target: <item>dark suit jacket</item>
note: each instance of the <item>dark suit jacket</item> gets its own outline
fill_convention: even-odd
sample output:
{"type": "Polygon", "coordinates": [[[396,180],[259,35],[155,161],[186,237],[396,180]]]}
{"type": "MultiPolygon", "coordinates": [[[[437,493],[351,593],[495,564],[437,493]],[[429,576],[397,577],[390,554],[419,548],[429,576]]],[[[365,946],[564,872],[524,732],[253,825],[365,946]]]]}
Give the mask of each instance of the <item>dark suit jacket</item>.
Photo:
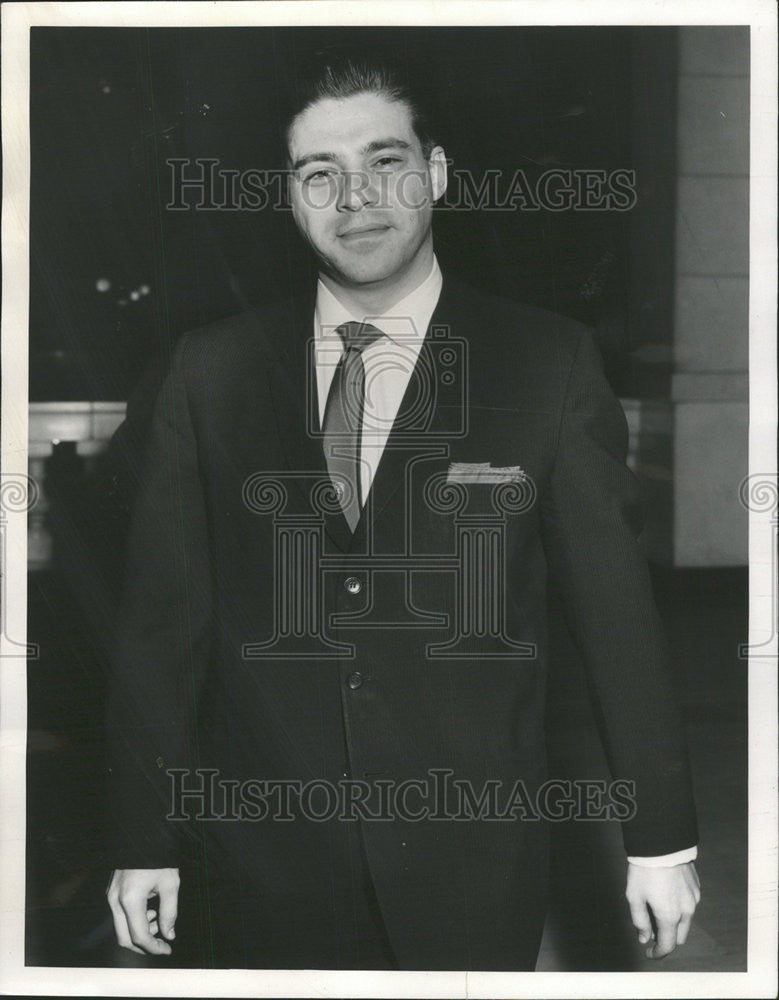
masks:
{"type": "MultiPolygon", "coordinates": [[[[325,935],[335,951],[356,863],[355,822],[204,821],[190,825],[170,820],[171,768],[212,768],[224,779],[424,779],[431,768],[448,769],[479,792],[489,780],[508,790],[519,777],[532,797],[545,776],[546,574],[552,573],[588,672],[614,776],[635,782],[637,813],[623,825],[625,848],[633,855],[663,854],[690,846],[697,840],[686,752],[662,634],[637,536],[641,526],[639,491],[626,463],[627,427],[586,329],[565,318],[477,293],[447,277],[422,352],[354,537],[316,484],[327,480],[306,347],[312,335],[313,300],[257,310],[189,334],[179,344],[157,406],[134,515],[108,711],[116,867],[177,866],[184,843],[200,843],[201,855],[283,951],[284,934],[325,935]],[[452,461],[522,467],[524,480],[498,489],[482,484],[444,485],[452,461]],[[492,597],[477,588],[491,580],[492,597]]],[[[520,968],[537,945],[543,920],[545,825],[535,820],[396,820],[359,823],[382,916],[402,968],[520,968]]],[[[321,952],[312,953],[311,966],[327,964],[321,952]]]]}

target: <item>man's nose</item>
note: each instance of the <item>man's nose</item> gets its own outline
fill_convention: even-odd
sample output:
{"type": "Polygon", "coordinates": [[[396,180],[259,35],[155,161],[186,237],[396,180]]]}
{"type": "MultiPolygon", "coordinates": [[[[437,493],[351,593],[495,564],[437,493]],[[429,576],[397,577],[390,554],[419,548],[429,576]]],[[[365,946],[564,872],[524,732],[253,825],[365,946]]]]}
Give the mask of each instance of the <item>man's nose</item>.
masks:
{"type": "Polygon", "coordinates": [[[367,206],[376,204],[378,200],[378,191],[369,174],[362,171],[354,171],[352,172],[344,172],[340,177],[337,195],[337,207],[339,211],[358,211],[367,206]]]}

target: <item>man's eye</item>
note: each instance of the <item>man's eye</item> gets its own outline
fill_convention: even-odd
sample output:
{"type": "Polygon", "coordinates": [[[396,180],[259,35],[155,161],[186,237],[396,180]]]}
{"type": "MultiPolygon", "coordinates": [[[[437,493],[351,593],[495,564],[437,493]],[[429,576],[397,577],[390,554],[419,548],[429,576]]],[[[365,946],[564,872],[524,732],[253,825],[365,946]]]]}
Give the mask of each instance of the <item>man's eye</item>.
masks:
{"type": "Polygon", "coordinates": [[[375,167],[390,167],[402,162],[401,158],[393,156],[385,156],[376,161],[374,164],[375,167]]]}
{"type": "Polygon", "coordinates": [[[305,183],[316,182],[322,182],[331,179],[334,175],[334,171],[326,169],[322,169],[314,172],[305,177],[305,183]]]}

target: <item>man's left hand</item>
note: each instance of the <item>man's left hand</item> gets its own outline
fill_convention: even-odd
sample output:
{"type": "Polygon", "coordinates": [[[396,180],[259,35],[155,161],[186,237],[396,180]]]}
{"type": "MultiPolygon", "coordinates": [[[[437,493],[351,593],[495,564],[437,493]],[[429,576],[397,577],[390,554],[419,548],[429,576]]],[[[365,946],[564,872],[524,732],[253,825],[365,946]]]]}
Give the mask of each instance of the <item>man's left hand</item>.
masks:
{"type": "Polygon", "coordinates": [[[655,938],[654,942],[646,951],[647,957],[656,959],[664,957],[686,942],[695,909],[700,899],[700,883],[694,862],[690,862],[670,867],[645,867],[628,863],[626,895],[629,904],[632,920],[642,944],[646,944],[655,938]],[[657,935],[653,934],[649,910],[654,918],[657,935]]]}

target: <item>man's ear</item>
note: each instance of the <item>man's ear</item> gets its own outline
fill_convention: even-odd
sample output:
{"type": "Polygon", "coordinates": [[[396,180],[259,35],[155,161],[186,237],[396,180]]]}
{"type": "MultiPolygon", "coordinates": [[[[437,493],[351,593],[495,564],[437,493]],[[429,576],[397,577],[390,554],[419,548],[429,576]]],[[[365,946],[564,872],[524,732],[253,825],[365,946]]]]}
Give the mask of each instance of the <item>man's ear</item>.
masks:
{"type": "Polygon", "coordinates": [[[442,198],[447,188],[447,162],[445,153],[442,147],[436,145],[432,150],[428,159],[432,186],[433,200],[434,203],[442,198]]]}

